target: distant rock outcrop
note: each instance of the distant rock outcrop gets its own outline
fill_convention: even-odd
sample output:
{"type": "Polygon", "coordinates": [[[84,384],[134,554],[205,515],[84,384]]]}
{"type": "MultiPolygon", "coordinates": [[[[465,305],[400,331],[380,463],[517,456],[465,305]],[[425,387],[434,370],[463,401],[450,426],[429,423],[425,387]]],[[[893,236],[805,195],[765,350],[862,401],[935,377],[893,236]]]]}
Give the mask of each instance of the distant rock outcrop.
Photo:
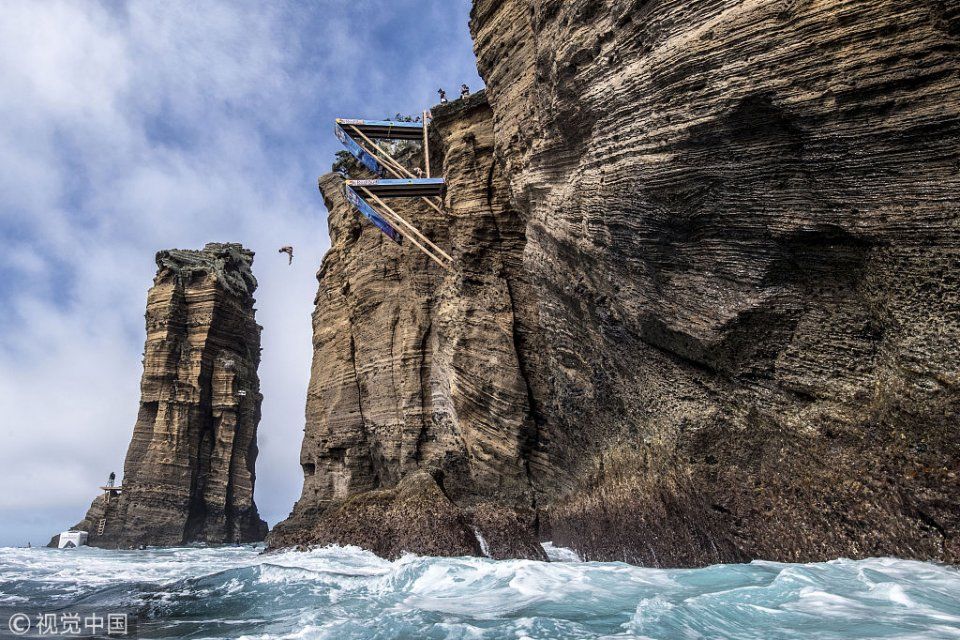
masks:
{"type": "Polygon", "coordinates": [[[202,251],[182,250],[161,251],[157,255],[158,272],[147,298],[145,347],[140,409],[125,461],[122,492],[116,495],[106,492],[94,501],[85,519],[75,527],[90,532],[89,545],[105,547],[127,547],[143,545],[175,545],[190,542],[216,543],[263,540],[268,525],[260,519],[253,498],[257,449],[256,438],[262,398],[259,391],[260,327],[256,324],[253,293],[258,285],[251,271],[253,253],[240,245],[210,243],[202,251]]]}
{"type": "Polygon", "coordinates": [[[412,248],[395,246],[351,211],[334,176],[320,180],[330,214],[331,249],[322,264],[314,323],[314,360],[303,449],[304,491],[290,519],[276,530],[271,543],[358,542],[394,555],[398,549],[357,524],[374,512],[432,500],[439,533],[428,545],[412,530],[398,533],[391,515],[382,536],[405,536],[411,551],[462,553],[472,545],[461,533],[476,527],[496,555],[536,555],[497,541],[551,538],[588,558],[683,566],[761,558],[796,561],[886,555],[955,561],[960,555],[960,300],[960,11],[946,2],[881,1],[475,0],[471,26],[487,95],[435,109],[435,173],[448,177],[447,218],[412,205],[402,210],[455,257],[456,271],[443,274],[412,248]]]}

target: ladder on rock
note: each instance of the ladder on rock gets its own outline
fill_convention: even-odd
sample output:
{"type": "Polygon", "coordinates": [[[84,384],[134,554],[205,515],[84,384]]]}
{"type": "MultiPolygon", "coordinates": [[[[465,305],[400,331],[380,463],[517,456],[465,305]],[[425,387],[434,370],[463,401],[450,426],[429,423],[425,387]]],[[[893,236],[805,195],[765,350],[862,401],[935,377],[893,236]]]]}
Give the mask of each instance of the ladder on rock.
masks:
{"type": "Polygon", "coordinates": [[[406,239],[444,269],[451,269],[453,258],[417,229],[384,200],[391,198],[418,198],[443,215],[442,198],[446,187],[444,178],[430,178],[429,146],[427,120],[429,112],[424,112],[422,122],[406,122],[336,119],[335,134],[350,153],[379,178],[370,180],[346,180],[344,189],[347,200],[388,237],[399,245],[406,239]],[[425,166],[424,177],[417,176],[392,157],[376,140],[418,140],[422,141],[425,166]]]}
{"type": "Polygon", "coordinates": [[[97,532],[97,536],[102,536],[104,532],[106,523],[106,518],[101,518],[99,522],[97,532]]]}

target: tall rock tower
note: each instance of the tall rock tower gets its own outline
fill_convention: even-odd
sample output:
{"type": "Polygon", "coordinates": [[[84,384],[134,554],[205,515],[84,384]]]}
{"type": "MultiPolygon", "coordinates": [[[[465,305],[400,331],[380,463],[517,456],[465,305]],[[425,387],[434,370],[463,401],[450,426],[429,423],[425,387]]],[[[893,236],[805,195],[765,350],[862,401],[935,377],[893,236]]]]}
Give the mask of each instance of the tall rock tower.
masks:
{"type": "Polygon", "coordinates": [[[253,498],[257,452],[256,435],[262,400],[257,372],[260,359],[260,326],[256,323],[253,294],[258,284],[250,269],[255,254],[239,245],[210,243],[201,250],[168,250],[157,253],[158,271],[147,298],[145,351],[139,414],[125,460],[122,487],[107,490],[94,501],[84,520],[75,527],[90,532],[89,544],[104,547],[263,540],[268,526],[259,516],[253,498]]]}

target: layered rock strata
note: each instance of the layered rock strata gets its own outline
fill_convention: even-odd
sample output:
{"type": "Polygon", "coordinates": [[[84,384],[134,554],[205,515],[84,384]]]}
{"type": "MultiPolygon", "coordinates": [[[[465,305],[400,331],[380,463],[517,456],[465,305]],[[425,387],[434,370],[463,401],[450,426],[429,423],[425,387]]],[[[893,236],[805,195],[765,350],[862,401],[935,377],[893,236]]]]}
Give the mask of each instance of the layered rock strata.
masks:
{"type": "Polygon", "coordinates": [[[670,565],[692,565],[757,558],[803,561],[881,555],[955,560],[960,549],[960,444],[956,430],[960,405],[960,222],[960,11],[949,3],[900,0],[618,1],[476,0],[471,25],[494,116],[497,157],[510,175],[511,197],[526,224],[523,269],[532,286],[538,316],[529,350],[521,350],[539,429],[530,462],[532,482],[548,511],[541,533],[592,558],[670,565]]]}
{"type": "Polygon", "coordinates": [[[321,267],[304,447],[305,492],[273,544],[358,542],[382,552],[477,553],[467,531],[478,530],[496,556],[536,556],[531,538],[553,539],[588,558],[680,567],[760,558],[794,561],[885,555],[955,561],[960,553],[960,221],[960,11],[943,2],[878,1],[475,0],[471,28],[488,95],[438,108],[431,135],[438,150],[435,173],[448,178],[447,219],[418,206],[403,210],[456,258],[453,273],[442,273],[410,247],[398,248],[356,217],[331,175],[320,180],[330,215],[331,250],[321,267]],[[420,517],[436,524],[437,537],[425,542],[420,517]]]}
{"type": "Polygon", "coordinates": [[[210,243],[200,251],[170,250],[157,253],[158,271],[147,298],[146,339],[139,414],[124,465],[122,492],[114,496],[106,492],[95,500],[84,520],[75,527],[90,532],[89,545],[105,547],[129,547],[143,545],[176,545],[191,542],[216,543],[263,540],[268,525],[260,519],[253,498],[258,427],[262,397],[259,391],[260,329],[256,322],[253,294],[258,284],[251,271],[253,253],[240,245],[210,243]]]}
{"type": "Polygon", "coordinates": [[[544,557],[535,537],[534,497],[525,461],[533,429],[528,406],[528,392],[515,347],[514,295],[510,276],[519,265],[523,236],[519,218],[504,199],[509,190],[493,158],[493,131],[490,110],[482,93],[437,110],[431,134],[435,174],[448,177],[447,217],[413,200],[398,204],[401,211],[435,242],[451,251],[458,268],[445,273],[409,243],[400,248],[359,217],[342,195],[342,179],[333,173],[319,180],[328,210],[331,247],[318,274],[320,285],[314,316],[314,357],[306,411],[307,425],[301,456],[305,479],[303,493],[290,519],[274,528],[271,545],[361,543],[390,557],[406,551],[439,554],[481,553],[479,537],[490,542],[489,553],[495,557],[544,557]],[[438,544],[418,532],[421,528],[450,543],[438,544]]]}

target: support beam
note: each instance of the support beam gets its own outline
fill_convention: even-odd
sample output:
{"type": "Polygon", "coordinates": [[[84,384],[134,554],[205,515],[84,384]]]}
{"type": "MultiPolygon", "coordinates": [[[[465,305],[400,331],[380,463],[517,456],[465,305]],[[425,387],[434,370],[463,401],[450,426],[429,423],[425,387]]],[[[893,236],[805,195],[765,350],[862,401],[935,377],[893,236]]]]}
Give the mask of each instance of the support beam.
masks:
{"type": "Polygon", "coordinates": [[[406,175],[403,177],[411,178],[415,178],[414,174],[401,165],[388,154],[385,150],[355,127],[350,128],[371,146],[382,154],[383,157],[376,158],[383,163],[393,165],[395,169],[406,175]]]}
{"type": "MultiPolygon", "coordinates": [[[[439,248],[427,239],[418,231],[381,200],[363,188],[367,196],[372,196],[384,210],[377,212],[389,222],[392,223],[396,231],[422,251],[426,255],[437,264],[446,270],[451,270],[451,265],[446,262],[432,252],[414,238],[412,233],[405,231],[401,226],[397,224],[398,222],[412,230],[418,236],[434,249],[439,250],[439,248]]],[[[440,250],[447,259],[452,260],[444,253],[440,250]]]]}
{"type": "Polygon", "coordinates": [[[424,110],[422,115],[423,129],[423,149],[425,168],[425,175],[428,179],[431,177],[430,170],[429,140],[428,125],[427,121],[428,111],[424,110]]]}
{"type": "Polygon", "coordinates": [[[398,222],[409,230],[419,238],[433,250],[447,260],[453,263],[453,258],[425,236],[420,231],[391,208],[378,196],[374,194],[365,187],[361,189],[364,194],[373,199],[380,207],[393,215],[398,222]]]}
{"type": "MultiPolygon", "coordinates": [[[[367,149],[358,143],[354,142],[362,152],[369,155],[377,161],[381,162],[385,169],[398,179],[404,179],[405,177],[395,170],[386,162],[376,154],[367,149]]],[[[429,206],[442,215],[447,215],[446,212],[430,199],[421,195],[421,199],[429,206]]],[[[406,178],[411,179],[415,179],[408,171],[406,178]]]]}
{"type": "MultiPolygon", "coordinates": [[[[362,139],[382,154],[382,156],[378,156],[361,147],[367,153],[369,153],[389,169],[392,164],[402,173],[408,178],[416,178],[413,174],[390,156],[385,150],[355,127],[351,127],[355,133],[362,137],[362,139]]],[[[424,198],[424,201],[439,213],[445,216],[445,212],[431,200],[424,198]]],[[[398,174],[397,171],[392,171],[398,178],[403,176],[398,174]]],[[[426,125],[423,130],[426,131],[426,125]]]]}

